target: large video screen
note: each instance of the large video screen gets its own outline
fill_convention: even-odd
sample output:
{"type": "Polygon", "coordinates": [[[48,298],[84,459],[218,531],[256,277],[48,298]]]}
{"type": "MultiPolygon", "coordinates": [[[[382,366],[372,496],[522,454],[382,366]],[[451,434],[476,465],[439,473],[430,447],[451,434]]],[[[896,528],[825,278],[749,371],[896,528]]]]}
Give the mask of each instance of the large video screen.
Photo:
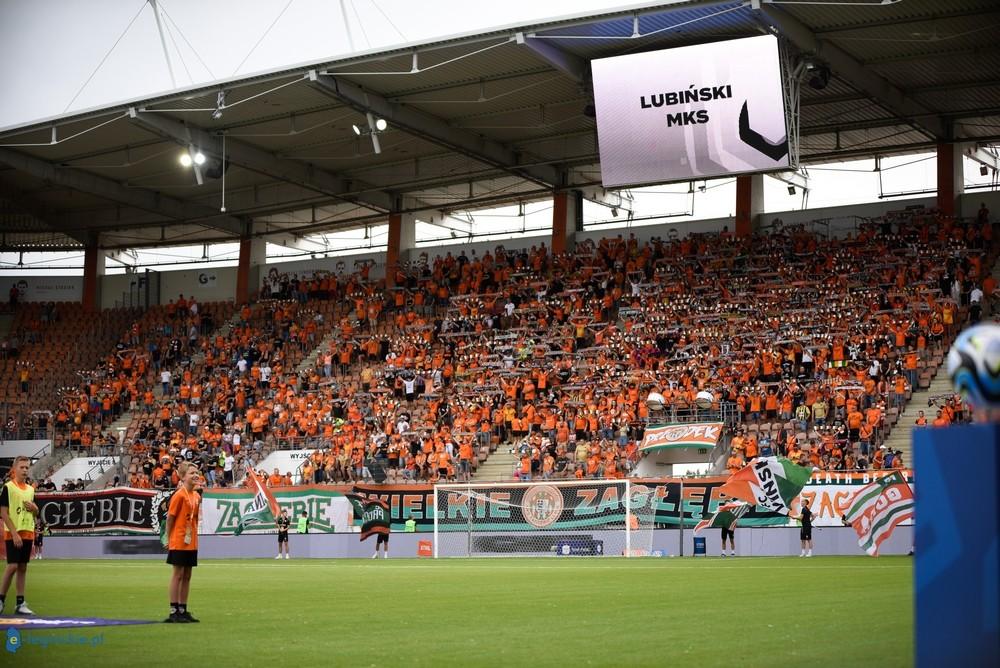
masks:
{"type": "Polygon", "coordinates": [[[777,38],[769,35],[593,60],[592,67],[603,186],[612,187],[698,179],[728,174],[778,170],[790,166],[785,110],[777,38]]]}

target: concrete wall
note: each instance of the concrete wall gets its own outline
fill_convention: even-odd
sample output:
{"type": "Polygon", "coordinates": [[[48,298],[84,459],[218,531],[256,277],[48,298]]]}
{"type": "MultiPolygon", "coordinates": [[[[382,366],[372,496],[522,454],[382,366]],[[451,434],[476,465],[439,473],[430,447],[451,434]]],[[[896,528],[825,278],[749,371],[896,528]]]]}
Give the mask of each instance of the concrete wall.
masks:
{"type": "Polygon", "coordinates": [[[271,267],[275,267],[280,273],[295,274],[310,273],[321,270],[336,272],[339,263],[343,262],[343,269],[345,273],[352,273],[356,271],[356,263],[370,261],[375,263],[369,274],[372,279],[382,278],[384,274],[385,252],[377,252],[373,251],[346,255],[342,255],[325,258],[319,256],[315,259],[310,258],[291,261],[273,261],[267,264],[267,271],[262,271],[262,277],[267,274],[271,267]]]}
{"type": "Polygon", "coordinates": [[[6,440],[0,439],[0,458],[13,458],[19,456],[35,457],[39,458],[46,455],[50,452],[52,443],[51,439],[11,440],[6,440]]]}
{"type": "MultiPolygon", "coordinates": [[[[117,558],[166,559],[157,538],[141,537],[52,536],[45,539],[45,558],[108,559],[117,558]]],[[[368,558],[374,550],[374,538],[361,543],[357,534],[319,534],[297,535],[290,536],[290,551],[293,558],[368,558]]],[[[735,541],[738,556],[798,556],[800,549],[798,528],[737,528],[735,541]]],[[[272,534],[246,534],[241,537],[205,535],[199,537],[199,557],[204,559],[227,558],[272,558],[276,553],[276,537],[272,534]]],[[[827,527],[813,529],[814,555],[862,556],[854,530],[848,527],[827,527]]],[[[390,541],[390,553],[393,558],[412,558],[417,556],[417,542],[434,538],[430,533],[392,533],[390,541]]],[[[901,526],[882,546],[881,555],[906,555],[913,545],[913,526],[901,526]]],[[[654,531],[652,549],[667,556],[680,555],[680,532],[674,528],[654,531]]],[[[718,556],[720,549],[720,531],[704,531],[708,556],[718,556]]],[[[693,532],[689,529],[684,531],[684,554],[690,556],[693,551],[693,532]]]]}

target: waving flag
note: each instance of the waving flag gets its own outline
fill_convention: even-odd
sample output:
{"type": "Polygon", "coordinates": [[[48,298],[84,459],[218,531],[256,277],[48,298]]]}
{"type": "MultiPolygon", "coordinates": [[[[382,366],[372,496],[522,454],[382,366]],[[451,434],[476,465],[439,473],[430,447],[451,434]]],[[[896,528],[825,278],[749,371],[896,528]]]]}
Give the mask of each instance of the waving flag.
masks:
{"type": "Polygon", "coordinates": [[[364,541],[373,534],[390,534],[390,508],[386,502],[373,497],[366,497],[356,494],[348,494],[347,498],[351,501],[355,518],[362,518],[360,541],[364,541]]]}
{"type": "Polygon", "coordinates": [[[248,465],[247,470],[247,477],[249,481],[249,486],[254,492],[254,497],[249,507],[243,510],[238,524],[233,535],[240,535],[249,525],[272,523],[280,513],[279,505],[271,492],[264,484],[252,467],[248,465]]]}
{"type": "Polygon", "coordinates": [[[897,471],[867,485],[857,492],[852,501],[851,507],[843,519],[854,528],[858,536],[859,546],[872,556],[878,556],[879,547],[892,533],[896,526],[913,517],[914,501],[912,491],[901,473],[897,471]]]}
{"type": "Polygon", "coordinates": [[[792,505],[811,476],[811,469],[797,465],[786,458],[772,457],[755,458],[745,467],[731,476],[720,489],[722,493],[768,509],[783,515],[789,515],[792,509],[792,505]]]}
{"type": "Polygon", "coordinates": [[[695,526],[694,531],[696,533],[706,528],[724,528],[732,530],[740,518],[748,512],[751,508],[750,504],[740,501],[738,502],[729,502],[721,505],[711,517],[701,521],[695,526]]]}

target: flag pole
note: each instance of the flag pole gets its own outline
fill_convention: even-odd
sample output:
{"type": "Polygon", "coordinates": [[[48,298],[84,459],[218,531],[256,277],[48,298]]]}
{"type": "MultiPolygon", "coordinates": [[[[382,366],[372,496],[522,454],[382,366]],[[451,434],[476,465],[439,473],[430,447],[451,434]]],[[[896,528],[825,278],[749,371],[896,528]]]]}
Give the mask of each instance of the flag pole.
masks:
{"type": "Polygon", "coordinates": [[[683,476],[680,480],[680,493],[678,502],[679,514],[679,525],[680,529],[679,536],[679,551],[678,553],[680,557],[684,557],[684,512],[683,503],[684,481],[683,476]]]}

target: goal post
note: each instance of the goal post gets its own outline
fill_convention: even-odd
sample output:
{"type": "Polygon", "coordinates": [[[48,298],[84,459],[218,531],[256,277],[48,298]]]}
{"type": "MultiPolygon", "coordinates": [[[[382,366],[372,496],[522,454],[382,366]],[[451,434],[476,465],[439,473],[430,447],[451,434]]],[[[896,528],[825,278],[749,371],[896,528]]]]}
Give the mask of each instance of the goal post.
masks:
{"type": "Polygon", "coordinates": [[[655,517],[655,503],[651,489],[623,480],[546,481],[523,483],[456,483],[435,485],[433,557],[543,556],[634,556],[650,554],[655,517]]]}

